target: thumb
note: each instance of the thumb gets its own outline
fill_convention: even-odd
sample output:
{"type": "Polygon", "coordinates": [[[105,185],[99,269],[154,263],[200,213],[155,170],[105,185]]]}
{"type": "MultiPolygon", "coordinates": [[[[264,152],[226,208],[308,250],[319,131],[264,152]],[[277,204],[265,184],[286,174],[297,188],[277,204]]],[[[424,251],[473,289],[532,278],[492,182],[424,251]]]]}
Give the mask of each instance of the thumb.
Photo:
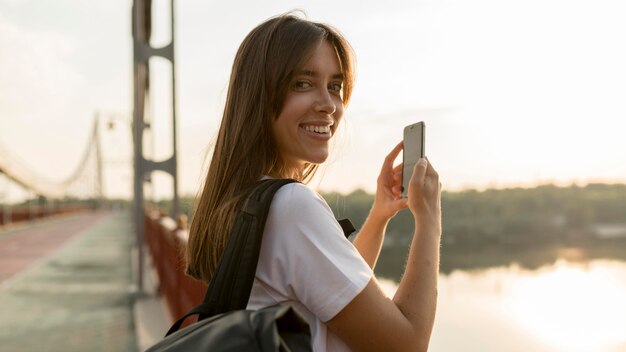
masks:
{"type": "Polygon", "coordinates": [[[424,182],[425,177],[428,166],[428,161],[424,158],[420,158],[417,163],[416,163],[413,171],[413,175],[411,181],[413,182],[417,181],[417,184],[422,185],[424,182]]]}

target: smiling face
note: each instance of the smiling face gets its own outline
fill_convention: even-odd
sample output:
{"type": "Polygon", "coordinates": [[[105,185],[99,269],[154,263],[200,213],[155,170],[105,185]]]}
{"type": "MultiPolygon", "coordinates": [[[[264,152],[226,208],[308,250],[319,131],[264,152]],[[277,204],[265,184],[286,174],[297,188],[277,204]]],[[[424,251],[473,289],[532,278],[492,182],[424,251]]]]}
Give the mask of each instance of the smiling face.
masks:
{"type": "Polygon", "coordinates": [[[321,164],[328,158],[330,141],[343,114],[342,90],[343,80],[337,55],[332,45],[323,39],[314,50],[310,58],[294,74],[281,111],[277,118],[273,121],[272,130],[279,156],[286,169],[301,174],[307,163],[314,164],[321,164]]]}

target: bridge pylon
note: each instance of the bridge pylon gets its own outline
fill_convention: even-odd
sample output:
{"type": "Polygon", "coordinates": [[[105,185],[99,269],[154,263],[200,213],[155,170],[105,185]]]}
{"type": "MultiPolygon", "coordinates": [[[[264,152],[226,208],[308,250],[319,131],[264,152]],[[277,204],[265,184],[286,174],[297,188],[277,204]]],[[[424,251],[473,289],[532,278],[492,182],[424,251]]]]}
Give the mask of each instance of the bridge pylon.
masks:
{"type": "Polygon", "coordinates": [[[143,292],[144,251],[143,247],[145,231],[144,226],[144,184],[153,171],[162,171],[170,175],[173,179],[172,217],[176,218],[179,214],[177,166],[176,100],[176,88],[174,50],[174,0],[170,0],[169,4],[171,8],[170,24],[171,41],[163,47],[155,48],[150,45],[150,39],[152,31],[152,0],[134,0],[132,10],[132,33],[134,45],[133,50],[134,63],[133,67],[134,81],[133,139],[134,149],[134,214],[137,239],[138,261],[137,289],[139,293],[143,292]],[[159,161],[150,160],[144,156],[143,143],[144,131],[151,126],[150,115],[146,113],[149,107],[145,102],[150,102],[150,57],[161,57],[171,62],[171,80],[172,86],[171,95],[172,141],[172,154],[168,159],[159,161]]]}

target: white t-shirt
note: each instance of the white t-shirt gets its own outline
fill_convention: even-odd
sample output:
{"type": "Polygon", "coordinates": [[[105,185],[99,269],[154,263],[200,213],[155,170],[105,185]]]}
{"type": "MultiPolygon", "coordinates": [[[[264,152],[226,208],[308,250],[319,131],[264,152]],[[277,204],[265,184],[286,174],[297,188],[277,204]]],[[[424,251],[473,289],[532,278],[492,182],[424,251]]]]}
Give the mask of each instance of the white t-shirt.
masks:
{"type": "Polygon", "coordinates": [[[256,274],[247,308],[254,310],[278,304],[287,304],[293,306],[306,319],[311,327],[313,351],[349,351],[348,347],[328,329],[324,323],[334,317],[364,289],[373,274],[371,268],[362,258],[356,249],[345,237],[329,206],[319,195],[301,183],[292,183],[284,186],[277,191],[271,204],[265,228],[256,274]]]}

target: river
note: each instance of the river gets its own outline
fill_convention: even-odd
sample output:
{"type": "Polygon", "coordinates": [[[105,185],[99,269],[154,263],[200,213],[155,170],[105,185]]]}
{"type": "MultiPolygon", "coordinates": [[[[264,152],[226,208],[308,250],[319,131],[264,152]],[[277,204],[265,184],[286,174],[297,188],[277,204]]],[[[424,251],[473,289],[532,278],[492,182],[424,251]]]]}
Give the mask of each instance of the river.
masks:
{"type": "MultiPolygon", "coordinates": [[[[467,263],[460,268],[446,267],[440,275],[437,313],[429,352],[482,351],[521,351],[546,352],[565,351],[626,352],[626,260],[620,256],[626,255],[626,245],[621,241],[618,246],[614,243],[586,246],[553,248],[543,251],[545,260],[540,260],[535,256],[531,265],[518,264],[516,259],[529,257],[528,252],[543,252],[538,250],[511,251],[509,263],[488,266],[478,265],[473,268],[467,263]],[[610,251],[602,250],[598,251],[598,247],[611,247],[610,251]],[[606,253],[621,253],[618,256],[606,253]]],[[[400,275],[390,275],[395,277],[379,279],[388,294],[393,296],[400,275]]],[[[445,260],[446,251],[442,249],[442,263],[459,262],[449,258],[445,260]]],[[[477,262],[485,263],[484,253],[476,253],[477,262]]],[[[502,251],[495,251],[503,259],[502,251]]],[[[384,251],[380,261],[386,260],[384,251]]]]}

